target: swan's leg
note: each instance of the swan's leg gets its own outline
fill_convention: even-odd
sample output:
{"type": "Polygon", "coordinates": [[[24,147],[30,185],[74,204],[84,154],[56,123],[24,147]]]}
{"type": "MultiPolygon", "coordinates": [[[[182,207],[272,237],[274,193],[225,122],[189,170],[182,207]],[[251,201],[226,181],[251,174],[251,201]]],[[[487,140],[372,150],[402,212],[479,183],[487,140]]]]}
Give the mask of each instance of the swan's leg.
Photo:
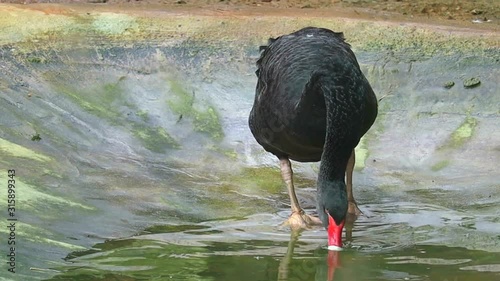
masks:
{"type": "Polygon", "coordinates": [[[293,229],[309,228],[310,226],[322,224],[319,218],[315,217],[305,214],[304,210],[300,207],[295,191],[293,183],[293,171],[291,165],[291,163],[287,157],[282,157],[284,158],[280,158],[280,164],[282,177],[284,181],[287,186],[288,193],[290,198],[292,213],[288,220],[284,224],[289,226],[293,229]]]}
{"type": "Polygon", "coordinates": [[[361,215],[362,213],[358,207],[353,195],[352,186],[352,178],[355,162],[355,153],[354,149],[353,149],[346,168],[346,185],[348,201],[348,214],[354,215],[357,216],[361,215]]]}

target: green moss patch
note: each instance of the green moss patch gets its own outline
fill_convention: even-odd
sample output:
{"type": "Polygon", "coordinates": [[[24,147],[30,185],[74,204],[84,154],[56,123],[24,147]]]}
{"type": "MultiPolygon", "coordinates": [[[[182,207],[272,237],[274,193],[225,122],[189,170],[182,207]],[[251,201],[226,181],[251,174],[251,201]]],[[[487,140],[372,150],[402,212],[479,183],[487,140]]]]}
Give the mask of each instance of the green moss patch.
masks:
{"type": "Polygon", "coordinates": [[[450,162],[447,160],[443,160],[438,162],[432,166],[431,165],[431,169],[434,173],[435,172],[439,171],[447,167],[448,165],[449,167],[450,162]]]}
{"type": "Polygon", "coordinates": [[[356,170],[360,170],[364,169],[365,165],[365,162],[369,155],[369,151],[366,144],[366,139],[364,136],[360,141],[358,145],[355,149],[355,168],[356,170]]]}
{"type": "Polygon", "coordinates": [[[178,82],[171,80],[170,83],[170,90],[174,97],[168,101],[168,105],[173,112],[184,117],[192,118],[195,131],[206,133],[210,135],[215,140],[220,140],[225,136],[221,126],[220,119],[215,107],[208,105],[205,111],[198,110],[193,106],[195,101],[195,95],[187,92],[178,82]]]}
{"type": "Polygon", "coordinates": [[[196,131],[208,133],[213,139],[217,140],[221,140],[224,136],[223,130],[219,120],[219,117],[217,113],[215,108],[210,105],[205,112],[199,111],[194,111],[194,128],[196,131]]]}
{"type": "MultiPolygon", "coordinates": [[[[282,178],[279,167],[261,167],[257,168],[245,168],[239,173],[224,180],[229,182],[233,185],[235,185],[242,189],[264,191],[266,191],[272,194],[278,194],[286,191],[286,186],[282,178]]],[[[294,184],[296,187],[300,186],[315,187],[316,185],[315,181],[294,175],[294,184]]]]}
{"type": "Polygon", "coordinates": [[[238,178],[231,179],[232,182],[238,182],[237,186],[240,185],[247,186],[260,189],[265,190],[272,193],[282,193],[285,189],[285,184],[282,179],[279,168],[267,167],[262,168],[245,168],[239,176],[238,174],[238,178]]]}
{"type": "Polygon", "coordinates": [[[148,122],[150,118],[149,117],[148,113],[146,111],[138,110],[140,111],[136,112],[136,115],[142,119],[142,121],[147,122],[148,122]]]}
{"type": "Polygon", "coordinates": [[[473,135],[478,122],[477,121],[476,119],[470,116],[467,116],[463,123],[453,132],[445,145],[445,147],[457,148],[460,147],[466,143],[473,135]]]}
{"type": "Polygon", "coordinates": [[[95,87],[91,89],[81,91],[78,89],[74,89],[73,86],[66,85],[55,82],[53,85],[56,90],[64,94],[83,109],[88,112],[100,118],[105,119],[113,123],[118,123],[121,118],[120,113],[113,109],[112,104],[122,101],[123,99],[122,89],[118,83],[110,83],[95,87]]]}
{"type": "Polygon", "coordinates": [[[48,61],[45,58],[37,56],[28,56],[26,59],[27,62],[38,64],[42,63],[46,63],[48,61]]]}
{"type": "Polygon", "coordinates": [[[212,145],[214,146],[208,146],[207,149],[214,151],[223,155],[229,158],[233,159],[237,159],[238,157],[238,155],[234,149],[224,148],[218,146],[212,145]]]}
{"type": "Polygon", "coordinates": [[[141,140],[141,141],[146,148],[154,152],[162,153],[168,148],[180,148],[180,144],[171,136],[167,133],[165,129],[161,127],[148,127],[143,125],[135,124],[134,123],[132,131],[135,137],[141,140]]]}

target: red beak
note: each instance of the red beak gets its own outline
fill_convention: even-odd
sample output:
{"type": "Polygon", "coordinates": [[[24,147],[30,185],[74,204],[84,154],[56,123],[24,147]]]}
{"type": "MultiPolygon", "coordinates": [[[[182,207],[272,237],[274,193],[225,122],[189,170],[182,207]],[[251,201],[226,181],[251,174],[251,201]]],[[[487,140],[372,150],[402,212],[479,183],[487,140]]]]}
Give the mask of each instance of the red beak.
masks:
{"type": "Polygon", "coordinates": [[[336,223],[327,211],[328,219],[329,217],[328,236],[328,249],[331,250],[336,250],[338,251],[342,249],[342,233],[345,221],[343,220],[338,226],[336,223]]]}

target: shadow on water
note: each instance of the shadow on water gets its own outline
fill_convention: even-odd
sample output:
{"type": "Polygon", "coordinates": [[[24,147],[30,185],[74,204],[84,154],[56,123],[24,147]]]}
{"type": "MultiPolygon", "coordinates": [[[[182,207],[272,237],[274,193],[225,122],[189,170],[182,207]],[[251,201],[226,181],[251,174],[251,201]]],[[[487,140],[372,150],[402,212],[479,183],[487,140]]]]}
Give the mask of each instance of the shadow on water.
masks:
{"type": "MultiPolygon", "coordinates": [[[[424,205],[409,207],[389,216],[377,215],[398,207],[391,204],[367,207],[371,218],[361,217],[355,222],[350,240],[342,252],[327,251],[324,246],[326,241],[324,230],[318,229],[291,233],[272,226],[283,219],[281,215],[258,214],[244,218],[235,218],[218,221],[214,220],[194,224],[154,226],[131,238],[106,241],[95,245],[90,250],[71,253],[66,259],[67,265],[54,269],[61,272],[49,280],[250,280],[288,280],[292,281],[307,280],[440,280],[444,281],[489,280],[500,280],[500,253],[457,246],[461,233],[449,241],[432,242],[436,237],[440,238],[438,225],[412,225],[404,222],[404,213],[413,213],[416,217],[427,212],[431,215],[440,215],[443,219],[454,214],[443,209],[424,205]]],[[[477,244],[482,242],[470,241],[477,244]]],[[[469,237],[473,240],[478,237],[469,237]]]]}

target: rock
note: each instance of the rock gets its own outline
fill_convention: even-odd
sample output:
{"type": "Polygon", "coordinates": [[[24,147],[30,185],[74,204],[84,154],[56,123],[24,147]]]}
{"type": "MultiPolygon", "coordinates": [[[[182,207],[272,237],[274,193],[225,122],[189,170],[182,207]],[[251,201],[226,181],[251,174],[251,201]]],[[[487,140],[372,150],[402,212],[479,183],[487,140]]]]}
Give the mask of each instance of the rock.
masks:
{"type": "Polygon", "coordinates": [[[444,84],[443,86],[447,89],[448,89],[452,88],[455,84],[455,82],[453,81],[449,81],[445,83],[444,84]]]}
{"type": "Polygon", "coordinates": [[[484,13],[483,12],[482,10],[474,9],[472,11],[471,9],[471,14],[475,15],[479,15],[484,13]]]}
{"type": "Polygon", "coordinates": [[[463,84],[465,88],[472,88],[477,86],[481,83],[479,79],[475,77],[472,77],[465,80],[464,80],[463,84]]]}
{"type": "Polygon", "coordinates": [[[36,133],[36,134],[32,136],[31,140],[34,141],[40,141],[42,139],[38,133],[36,133]]]}

